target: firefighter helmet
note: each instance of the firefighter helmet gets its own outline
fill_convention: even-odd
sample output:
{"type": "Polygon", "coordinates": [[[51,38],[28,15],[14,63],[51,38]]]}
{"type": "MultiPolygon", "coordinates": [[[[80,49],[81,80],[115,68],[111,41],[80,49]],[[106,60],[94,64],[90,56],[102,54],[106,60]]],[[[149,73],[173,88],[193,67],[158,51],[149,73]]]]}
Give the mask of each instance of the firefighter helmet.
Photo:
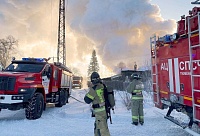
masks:
{"type": "Polygon", "coordinates": [[[100,77],[98,73],[97,72],[93,72],[91,75],[91,82],[94,84],[100,83],[100,77]]]}
{"type": "Polygon", "coordinates": [[[141,77],[137,74],[132,74],[131,77],[133,79],[141,79],[141,77]]]}

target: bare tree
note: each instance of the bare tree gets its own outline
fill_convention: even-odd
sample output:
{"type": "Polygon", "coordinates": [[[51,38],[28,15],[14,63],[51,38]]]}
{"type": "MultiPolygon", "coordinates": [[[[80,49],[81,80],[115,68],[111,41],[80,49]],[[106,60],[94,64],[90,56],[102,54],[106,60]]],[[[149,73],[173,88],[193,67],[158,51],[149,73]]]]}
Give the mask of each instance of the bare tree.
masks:
{"type": "Polygon", "coordinates": [[[150,61],[146,60],[144,62],[144,67],[143,65],[144,69],[145,69],[143,78],[145,79],[144,82],[144,88],[145,86],[144,91],[148,92],[152,92],[152,84],[151,69],[151,65],[150,61]]]}
{"type": "Polygon", "coordinates": [[[131,94],[129,94],[126,90],[124,91],[118,91],[120,96],[122,100],[122,104],[128,109],[126,110],[130,110],[131,108],[131,94]]]}
{"type": "Polygon", "coordinates": [[[122,68],[123,70],[126,66],[126,64],[124,62],[120,62],[117,66],[119,67],[122,72],[122,68]]]}
{"type": "Polygon", "coordinates": [[[144,66],[146,70],[151,70],[151,60],[145,60],[144,62],[144,66]]]}
{"type": "Polygon", "coordinates": [[[76,76],[80,75],[80,73],[79,69],[78,69],[74,67],[71,68],[71,69],[74,75],[78,75],[76,76]]]}
{"type": "Polygon", "coordinates": [[[16,53],[15,50],[18,45],[18,41],[12,36],[8,36],[4,39],[0,39],[0,62],[2,63],[3,67],[5,67],[11,58],[13,56],[10,56],[16,53]]]}

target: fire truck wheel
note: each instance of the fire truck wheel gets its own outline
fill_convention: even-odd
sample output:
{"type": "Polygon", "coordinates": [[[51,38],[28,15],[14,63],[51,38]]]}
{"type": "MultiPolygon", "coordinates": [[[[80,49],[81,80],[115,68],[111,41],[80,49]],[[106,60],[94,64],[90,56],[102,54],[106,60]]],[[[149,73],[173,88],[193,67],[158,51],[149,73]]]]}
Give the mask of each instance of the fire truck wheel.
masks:
{"type": "Polygon", "coordinates": [[[44,107],[44,98],[42,94],[40,93],[35,93],[31,100],[28,102],[28,105],[26,109],[25,110],[26,118],[28,119],[32,119],[32,120],[40,118],[42,114],[44,107]]]}
{"type": "Polygon", "coordinates": [[[67,91],[65,91],[65,104],[68,103],[69,96],[69,92],[67,91]]]}
{"type": "Polygon", "coordinates": [[[60,90],[59,93],[59,99],[57,104],[55,104],[55,107],[61,107],[66,104],[65,101],[66,101],[65,94],[64,90],[60,90]]]}

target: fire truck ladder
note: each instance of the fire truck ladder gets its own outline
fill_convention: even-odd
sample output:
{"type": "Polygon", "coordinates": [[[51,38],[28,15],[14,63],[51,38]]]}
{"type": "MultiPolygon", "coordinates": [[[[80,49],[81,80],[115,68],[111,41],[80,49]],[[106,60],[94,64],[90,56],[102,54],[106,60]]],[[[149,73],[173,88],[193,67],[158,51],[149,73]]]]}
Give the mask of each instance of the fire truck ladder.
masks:
{"type": "Polygon", "coordinates": [[[193,117],[194,121],[196,121],[200,122],[200,120],[196,118],[196,108],[200,108],[200,104],[195,103],[194,94],[195,93],[200,93],[200,90],[195,89],[194,86],[194,78],[200,78],[200,74],[194,74],[193,65],[194,63],[198,63],[200,62],[200,58],[196,59],[193,59],[193,57],[192,50],[193,50],[198,47],[198,48],[200,47],[200,43],[199,43],[196,45],[192,45],[191,40],[192,35],[198,33],[199,37],[199,42],[200,40],[200,12],[198,12],[197,15],[191,16],[193,17],[188,18],[188,32],[189,48],[190,61],[190,65],[191,81],[192,93],[192,97],[193,113],[193,117]],[[196,16],[198,19],[198,29],[193,31],[191,29],[191,25],[190,23],[191,19],[195,18],[196,16]]]}
{"type": "Polygon", "coordinates": [[[152,70],[151,70],[153,89],[156,88],[156,91],[153,90],[153,94],[155,98],[156,95],[156,102],[153,102],[157,105],[159,105],[160,100],[159,99],[159,91],[158,80],[158,76],[157,61],[157,57],[156,53],[157,55],[156,48],[156,35],[152,36],[154,37],[150,37],[151,54],[151,62],[152,70]],[[154,87],[155,86],[157,87],[154,87]]]}

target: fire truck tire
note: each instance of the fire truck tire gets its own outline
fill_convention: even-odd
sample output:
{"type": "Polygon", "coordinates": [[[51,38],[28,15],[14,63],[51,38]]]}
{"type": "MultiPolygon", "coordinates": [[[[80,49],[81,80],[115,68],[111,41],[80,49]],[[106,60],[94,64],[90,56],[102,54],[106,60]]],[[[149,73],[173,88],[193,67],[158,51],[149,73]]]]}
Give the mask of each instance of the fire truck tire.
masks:
{"type": "Polygon", "coordinates": [[[26,118],[32,120],[40,118],[42,114],[44,107],[44,98],[42,94],[40,93],[35,93],[31,100],[28,102],[28,105],[26,109],[25,110],[26,118]]]}
{"type": "Polygon", "coordinates": [[[69,92],[67,91],[65,91],[65,95],[66,99],[65,100],[65,104],[68,103],[69,96],[69,92]]]}
{"type": "Polygon", "coordinates": [[[55,107],[61,107],[67,103],[65,103],[66,99],[64,90],[60,90],[59,93],[59,99],[57,104],[55,104],[55,107]]]}

